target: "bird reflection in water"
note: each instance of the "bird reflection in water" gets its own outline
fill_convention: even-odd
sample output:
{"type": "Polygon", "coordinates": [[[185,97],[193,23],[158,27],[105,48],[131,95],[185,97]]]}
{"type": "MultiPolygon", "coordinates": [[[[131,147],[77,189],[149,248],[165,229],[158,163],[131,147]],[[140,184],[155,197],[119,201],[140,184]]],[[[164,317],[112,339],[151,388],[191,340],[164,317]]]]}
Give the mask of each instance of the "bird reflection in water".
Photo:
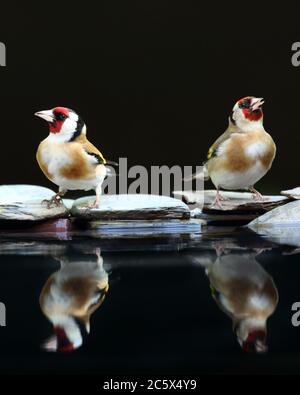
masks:
{"type": "Polygon", "coordinates": [[[90,333],[90,319],[92,314],[100,307],[104,300],[109,287],[108,275],[103,266],[103,258],[102,260],[100,249],[96,249],[95,253],[97,258],[93,260],[71,261],[60,260],[61,268],[49,277],[41,292],[40,299],[41,310],[53,325],[54,333],[44,344],[43,347],[46,351],[59,352],[71,352],[80,347],[83,341],[83,333],[90,333]]]}
{"type": "Polygon", "coordinates": [[[232,319],[233,327],[240,345],[245,352],[264,353],[268,351],[267,342],[267,320],[275,311],[278,301],[278,294],[276,286],[272,278],[256,260],[257,252],[240,252],[230,252],[225,254],[217,252],[217,259],[214,261],[210,259],[197,258],[197,262],[201,264],[206,269],[206,273],[209,279],[212,295],[221,310],[227,314],[232,319]]]}

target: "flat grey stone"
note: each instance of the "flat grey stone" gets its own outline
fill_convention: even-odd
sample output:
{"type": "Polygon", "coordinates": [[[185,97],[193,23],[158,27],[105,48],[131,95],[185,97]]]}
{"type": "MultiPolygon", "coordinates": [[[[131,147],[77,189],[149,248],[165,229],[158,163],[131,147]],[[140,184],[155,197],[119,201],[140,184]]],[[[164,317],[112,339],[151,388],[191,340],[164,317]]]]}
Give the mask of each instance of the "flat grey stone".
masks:
{"type": "Polygon", "coordinates": [[[299,253],[300,241],[300,227],[298,222],[298,226],[287,224],[282,224],[282,227],[278,224],[274,225],[255,227],[251,227],[251,230],[254,230],[258,234],[262,236],[264,240],[267,240],[273,243],[278,245],[291,246],[298,249],[296,250],[285,253],[290,254],[299,253]]]}
{"type": "Polygon", "coordinates": [[[74,203],[74,200],[72,199],[63,199],[63,203],[68,210],[72,210],[71,209],[74,203]]]}
{"type": "Polygon", "coordinates": [[[0,203],[1,205],[13,203],[23,203],[27,201],[39,200],[48,199],[52,197],[55,193],[55,192],[47,188],[39,186],[31,185],[27,185],[18,184],[14,185],[0,185],[0,203]]]}
{"type": "Polygon", "coordinates": [[[299,200],[300,198],[300,187],[297,187],[289,190],[281,191],[281,195],[286,196],[292,199],[299,200]]]}
{"type": "Polygon", "coordinates": [[[241,212],[241,213],[254,211],[263,213],[289,201],[288,197],[282,196],[264,196],[262,201],[254,200],[251,193],[245,192],[241,192],[221,191],[220,194],[224,199],[222,202],[222,210],[212,207],[211,206],[214,201],[216,194],[216,190],[207,190],[203,191],[175,191],[173,195],[182,197],[187,204],[191,204],[199,206],[206,213],[212,213],[226,211],[230,211],[241,212]]]}
{"type": "Polygon", "coordinates": [[[31,185],[0,185],[0,220],[31,221],[38,221],[63,217],[68,215],[68,211],[66,207],[62,205],[48,209],[46,204],[41,202],[45,199],[50,199],[55,193],[55,192],[47,188],[31,185]]]}
{"type": "Polygon", "coordinates": [[[268,212],[252,221],[247,227],[254,229],[265,227],[294,225],[300,226],[300,201],[296,200],[298,201],[293,201],[286,204],[268,212]]]}
{"type": "Polygon", "coordinates": [[[100,207],[96,209],[91,209],[86,206],[95,201],[95,196],[86,197],[75,200],[70,213],[75,217],[90,220],[134,220],[177,219],[185,219],[190,218],[190,211],[187,205],[180,200],[164,196],[150,195],[141,194],[131,195],[122,194],[120,195],[105,195],[101,197],[100,207]]]}

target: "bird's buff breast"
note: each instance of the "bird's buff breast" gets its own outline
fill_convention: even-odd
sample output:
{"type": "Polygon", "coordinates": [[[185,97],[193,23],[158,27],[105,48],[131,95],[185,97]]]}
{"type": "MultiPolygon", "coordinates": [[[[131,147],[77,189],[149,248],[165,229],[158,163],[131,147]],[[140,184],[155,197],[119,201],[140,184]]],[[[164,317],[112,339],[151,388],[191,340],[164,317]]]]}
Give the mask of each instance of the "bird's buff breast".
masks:
{"type": "Polygon", "coordinates": [[[251,136],[241,135],[235,136],[220,146],[218,155],[208,162],[208,171],[214,185],[221,188],[234,190],[241,189],[246,189],[252,186],[264,176],[270,168],[274,159],[276,150],[275,145],[272,139],[267,133],[259,134],[256,133],[251,136]]]}
{"type": "Polygon", "coordinates": [[[80,146],[80,145],[69,146],[57,144],[50,144],[46,142],[42,142],[38,150],[37,159],[40,166],[47,178],[60,187],[71,190],[76,189],[89,190],[94,188],[99,183],[99,178],[104,178],[100,166],[89,163],[88,159],[80,146]]]}
{"type": "Polygon", "coordinates": [[[99,284],[101,284],[103,289],[108,283],[108,278],[107,273],[100,270],[97,266],[89,265],[89,262],[79,262],[62,269],[50,277],[42,289],[40,300],[40,304],[45,315],[49,317],[54,315],[69,314],[80,316],[85,315],[90,305],[98,295],[95,291],[99,289],[99,284]],[[82,266],[83,263],[87,268],[85,266],[86,271],[83,271],[82,266]]]}

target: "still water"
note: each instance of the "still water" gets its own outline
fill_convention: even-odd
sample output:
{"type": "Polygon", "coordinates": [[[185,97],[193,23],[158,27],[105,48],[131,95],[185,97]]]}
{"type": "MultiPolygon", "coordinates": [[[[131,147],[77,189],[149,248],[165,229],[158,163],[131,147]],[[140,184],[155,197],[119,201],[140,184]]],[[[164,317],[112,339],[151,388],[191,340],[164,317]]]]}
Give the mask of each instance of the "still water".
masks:
{"type": "Polygon", "coordinates": [[[26,240],[2,238],[0,261],[0,301],[6,305],[6,327],[0,327],[0,373],[90,373],[113,374],[161,373],[171,374],[232,373],[300,373],[300,327],[292,326],[292,305],[300,299],[300,269],[297,243],[290,243],[290,235],[261,236],[247,230],[209,227],[199,234],[136,238],[73,238],[69,240],[26,240]]]}

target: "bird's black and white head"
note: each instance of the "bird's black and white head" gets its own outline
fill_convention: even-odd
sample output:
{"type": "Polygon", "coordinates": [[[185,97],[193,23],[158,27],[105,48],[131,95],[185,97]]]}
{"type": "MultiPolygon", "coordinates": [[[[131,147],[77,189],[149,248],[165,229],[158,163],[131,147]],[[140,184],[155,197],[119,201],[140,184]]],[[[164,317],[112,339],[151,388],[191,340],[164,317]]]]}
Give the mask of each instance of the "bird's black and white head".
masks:
{"type": "Polygon", "coordinates": [[[237,339],[243,351],[250,353],[266,353],[268,349],[267,342],[266,344],[267,339],[266,320],[262,319],[257,319],[249,317],[240,321],[235,328],[237,339]]]}
{"type": "Polygon", "coordinates": [[[35,115],[43,119],[47,122],[49,126],[50,138],[54,140],[61,141],[73,141],[82,134],[86,134],[86,127],[83,121],[79,115],[74,111],[70,109],[63,107],[56,107],[52,109],[36,112],[35,115]]]}
{"type": "Polygon", "coordinates": [[[239,128],[243,130],[251,129],[262,126],[263,121],[263,117],[262,106],[264,103],[264,99],[250,96],[239,100],[234,106],[232,112],[230,116],[230,122],[235,125],[239,128]]]}
{"type": "Polygon", "coordinates": [[[47,339],[43,345],[43,349],[49,352],[68,353],[72,352],[77,349],[81,346],[83,342],[81,330],[80,326],[77,321],[73,317],[69,316],[59,316],[55,317],[52,317],[52,321],[54,330],[54,333],[51,337],[47,339]]]}

